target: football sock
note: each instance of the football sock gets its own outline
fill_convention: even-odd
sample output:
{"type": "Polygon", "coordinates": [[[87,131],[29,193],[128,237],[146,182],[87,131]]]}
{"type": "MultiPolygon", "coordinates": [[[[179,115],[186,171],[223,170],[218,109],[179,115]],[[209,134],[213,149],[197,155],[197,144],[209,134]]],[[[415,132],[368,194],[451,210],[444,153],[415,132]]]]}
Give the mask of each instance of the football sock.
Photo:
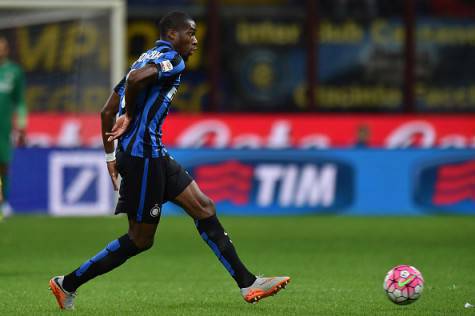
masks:
{"type": "Polygon", "coordinates": [[[77,269],[64,277],[63,286],[64,289],[69,292],[74,292],[78,287],[97,276],[108,272],[124,263],[129,258],[136,255],[142,251],[141,249],[137,248],[127,233],[121,237],[109,243],[106,247],[93,257],[84,263],[77,269]]]}
{"type": "Polygon", "coordinates": [[[208,218],[200,220],[196,220],[195,224],[203,240],[208,244],[220,261],[237,283],[240,288],[248,287],[257,279],[252,273],[251,274],[240,260],[232,243],[226,232],[225,232],[216,215],[214,215],[208,218]]]}
{"type": "Polygon", "coordinates": [[[2,187],[1,185],[3,197],[4,201],[7,201],[8,197],[8,186],[9,184],[8,179],[8,175],[2,175],[1,178],[2,187]]]}

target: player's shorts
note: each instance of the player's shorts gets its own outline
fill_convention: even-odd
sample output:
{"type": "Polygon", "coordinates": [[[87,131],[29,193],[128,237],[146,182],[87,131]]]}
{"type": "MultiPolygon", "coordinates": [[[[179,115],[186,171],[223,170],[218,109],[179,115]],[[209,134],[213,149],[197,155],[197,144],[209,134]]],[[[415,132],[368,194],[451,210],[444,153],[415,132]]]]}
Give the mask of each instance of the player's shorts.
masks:
{"type": "Polygon", "coordinates": [[[11,161],[12,155],[12,148],[11,141],[9,137],[5,137],[2,135],[0,135],[0,164],[7,164],[11,161]]]}
{"type": "Polygon", "coordinates": [[[119,198],[115,213],[127,213],[129,218],[133,218],[136,222],[149,223],[158,223],[160,219],[162,204],[168,201],[171,201],[182,192],[193,180],[180,164],[167,154],[157,158],[145,158],[135,157],[123,152],[118,152],[116,157],[118,170],[122,178],[119,191],[119,198]]]}

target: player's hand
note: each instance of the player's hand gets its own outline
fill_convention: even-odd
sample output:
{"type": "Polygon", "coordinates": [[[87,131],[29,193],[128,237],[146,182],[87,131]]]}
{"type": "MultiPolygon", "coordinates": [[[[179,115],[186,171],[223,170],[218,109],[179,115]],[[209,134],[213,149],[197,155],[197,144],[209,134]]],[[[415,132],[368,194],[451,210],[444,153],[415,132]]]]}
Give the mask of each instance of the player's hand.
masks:
{"type": "Polygon", "coordinates": [[[114,191],[118,191],[119,186],[118,179],[118,172],[117,167],[116,160],[111,161],[107,162],[107,168],[113,184],[114,191]]]}
{"type": "Polygon", "coordinates": [[[26,133],[24,129],[18,129],[16,133],[17,133],[16,138],[16,146],[20,147],[24,147],[26,144],[26,133]]]}
{"type": "Polygon", "coordinates": [[[129,115],[125,114],[118,117],[111,131],[112,132],[106,132],[106,135],[109,136],[107,140],[109,141],[107,142],[111,142],[123,135],[126,131],[130,125],[132,121],[132,119],[129,115]]]}

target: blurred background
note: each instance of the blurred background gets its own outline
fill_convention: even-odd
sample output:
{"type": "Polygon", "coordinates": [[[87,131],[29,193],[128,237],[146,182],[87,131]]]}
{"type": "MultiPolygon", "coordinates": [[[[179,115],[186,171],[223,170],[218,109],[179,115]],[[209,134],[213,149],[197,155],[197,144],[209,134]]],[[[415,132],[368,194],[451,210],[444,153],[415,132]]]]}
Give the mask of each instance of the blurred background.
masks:
{"type": "MultiPolygon", "coordinates": [[[[300,214],[326,213],[370,215],[447,214],[475,214],[475,31],[475,2],[468,0],[201,0],[22,1],[0,1],[0,34],[8,40],[11,60],[22,67],[25,77],[25,100],[28,110],[25,142],[15,150],[9,169],[8,207],[18,214],[44,212],[55,215],[94,215],[113,213],[115,198],[103,159],[99,111],[129,65],[159,38],[158,19],[171,10],[185,11],[197,20],[199,49],[190,60],[165,125],[164,139],[172,154],[190,171],[206,193],[215,200],[221,213],[245,215],[300,214]]],[[[181,212],[170,205],[165,211],[171,213],[181,212]]]]}

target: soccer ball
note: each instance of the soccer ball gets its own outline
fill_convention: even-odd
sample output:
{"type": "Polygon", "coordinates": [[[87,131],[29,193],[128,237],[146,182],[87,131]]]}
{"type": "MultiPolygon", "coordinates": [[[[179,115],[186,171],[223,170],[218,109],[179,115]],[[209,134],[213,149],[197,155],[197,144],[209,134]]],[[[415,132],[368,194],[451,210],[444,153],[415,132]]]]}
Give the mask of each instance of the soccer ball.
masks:
{"type": "Polygon", "coordinates": [[[396,304],[403,305],[415,302],[420,296],[423,290],[424,280],[420,272],[415,267],[407,265],[398,265],[390,270],[385,277],[383,287],[389,299],[396,304]]]}

